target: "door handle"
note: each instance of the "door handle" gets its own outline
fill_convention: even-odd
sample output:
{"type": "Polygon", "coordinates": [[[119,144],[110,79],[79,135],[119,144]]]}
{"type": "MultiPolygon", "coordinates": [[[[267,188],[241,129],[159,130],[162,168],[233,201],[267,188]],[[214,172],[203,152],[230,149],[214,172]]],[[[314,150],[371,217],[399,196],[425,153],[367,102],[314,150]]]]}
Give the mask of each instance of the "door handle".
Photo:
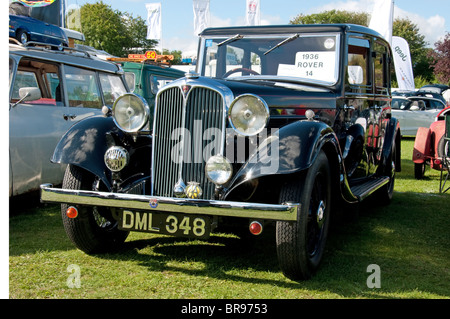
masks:
{"type": "Polygon", "coordinates": [[[76,118],[78,116],[75,114],[63,114],[64,121],[65,119],[66,121],[70,119],[71,119],[71,120],[76,118]]]}
{"type": "Polygon", "coordinates": [[[343,109],[346,111],[351,110],[355,110],[357,109],[353,106],[347,106],[345,103],[343,107],[343,109]]]}

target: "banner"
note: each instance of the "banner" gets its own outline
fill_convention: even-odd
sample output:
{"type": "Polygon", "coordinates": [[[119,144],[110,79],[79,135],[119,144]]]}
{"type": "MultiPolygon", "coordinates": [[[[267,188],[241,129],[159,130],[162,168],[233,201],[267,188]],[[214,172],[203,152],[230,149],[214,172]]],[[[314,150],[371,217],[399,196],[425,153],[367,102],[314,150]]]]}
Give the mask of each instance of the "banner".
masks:
{"type": "Polygon", "coordinates": [[[194,22],[194,35],[197,35],[196,36],[209,26],[210,14],[210,1],[208,0],[193,0],[194,22]]]}
{"type": "Polygon", "coordinates": [[[246,25],[250,26],[255,25],[260,25],[260,0],[246,0],[246,25]]]}
{"type": "Polygon", "coordinates": [[[51,4],[56,1],[54,0],[40,0],[36,1],[30,0],[16,0],[12,2],[14,3],[15,2],[21,3],[26,6],[29,7],[43,7],[51,4]]]}
{"type": "Polygon", "coordinates": [[[160,40],[162,36],[161,13],[161,3],[147,3],[146,6],[148,14],[147,21],[148,28],[147,31],[147,39],[160,40]]]}
{"type": "Polygon", "coordinates": [[[370,28],[378,32],[391,44],[392,42],[392,32],[393,18],[394,4],[393,0],[375,0],[375,2],[370,22],[369,27],[370,28]]]}
{"type": "Polygon", "coordinates": [[[413,74],[411,58],[410,51],[408,43],[404,38],[393,36],[392,39],[392,47],[395,69],[398,85],[400,90],[407,90],[411,91],[415,90],[414,78],[413,74]]]}

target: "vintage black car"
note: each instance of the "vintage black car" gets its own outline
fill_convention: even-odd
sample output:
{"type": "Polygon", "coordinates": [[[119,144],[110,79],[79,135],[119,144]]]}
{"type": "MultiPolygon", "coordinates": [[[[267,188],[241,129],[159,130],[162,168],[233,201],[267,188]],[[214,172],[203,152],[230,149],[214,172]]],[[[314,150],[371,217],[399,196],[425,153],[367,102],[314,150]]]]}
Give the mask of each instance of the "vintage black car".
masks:
{"type": "Polygon", "coordinates": [[[397,120],[391,117],[390,73],[392,57],[389,45],[379,34],[370,29],[355,25],[290,25],[246,27],[212,28],[204,30],[200,36],[197,72],[172,82],[158,92],[152,129],[148,127],[148,107],[139,96],[127,94],[117,100],[111,110],[105,109],[105,116],[85,120],[74,126],[60,142],[53,157],[53,163],[69,163],[62,189],[41,184],[41,197],[44,202],[62,202],[62,214],[67,234],[78,248],[88,253],[114,249],[125,240],[129,230],[208,239],[212,230],[233,227],[239,232],[243,227],[255,235],[259,235],[268,224],[275,223],[277,253],[281,269],[288,278],[299,280],[310,278],[318,268],[323,255],[331,214],[344,205],[357,204],[371,195],[378,196],[380,202],[389,202],[393,194],[395,175],[400,169],[400,128],[397,120]]]}

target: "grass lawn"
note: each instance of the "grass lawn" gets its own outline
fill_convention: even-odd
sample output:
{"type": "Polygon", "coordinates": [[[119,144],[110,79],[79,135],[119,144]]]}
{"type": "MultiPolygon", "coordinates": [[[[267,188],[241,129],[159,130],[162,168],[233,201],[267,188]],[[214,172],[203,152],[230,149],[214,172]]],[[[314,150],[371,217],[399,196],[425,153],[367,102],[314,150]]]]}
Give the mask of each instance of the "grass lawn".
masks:
{"type": "Polygon", "coordinates": [[[397,175],[394,198],[389,206],[379,206],[370,201],[362,205],[358,217],[350,221],[342,221],[332,227],[323,263],[318,273],[310,281],[294,282],[284,277],[278,266],[273,228],[269,229],[261,238],[249,243],[242,242],[239,238],[226,234],[213,235],[208,241],[189,240],[158,235],[131,233],[121,251],[113,254],[88,255],[74,248],[64,232],[60,216],[59,205],[40,205],[29,207],[11,207],[10,220],[10,255],[9,259],[10,275],[10,298],[16,299],[27,298],[95,298],[216,299],[255,298],[259,299],[402,298],[450,298],[450,192],[439,194],[439,172],[428,169],[422,182],[415,180],[411,157],[414,140],[408,139],[402,141],[402,172],[397,175]],[[373,273],[367,269],[372,264],[378,265],[380,272],[380,288],[368,288],[368,277],[373,273]],[[79,288],[70,288],[68,283],[73,283],[73,264],[79,272],[79,288]]]}

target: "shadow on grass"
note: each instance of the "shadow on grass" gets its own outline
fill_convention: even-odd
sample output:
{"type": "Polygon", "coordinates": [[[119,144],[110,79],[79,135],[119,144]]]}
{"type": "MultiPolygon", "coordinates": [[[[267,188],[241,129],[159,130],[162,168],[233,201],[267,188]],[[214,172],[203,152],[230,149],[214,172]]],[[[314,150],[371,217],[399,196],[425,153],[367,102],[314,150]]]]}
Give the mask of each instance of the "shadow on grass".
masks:
{"type": "MultiPolygon", "coordinates": [[[[162,272],[195,276],[200,280],[205,277],[248,284],[260,284],[281,287],[290,290],[303,289],[318,292],[331,292],[343,297],[396,298],[420,297],[421,292],[446,297],[450,295],[449,277],[450,253],[449,244],[450,212],[450,196],[446,195],[395,192],[393,202],[388,206],[379,206],[374,199],[361,205],[358,219],[350,221],[338,221],[331,229],[324,259],[318,273],[310,280],[297,283],[286,279],[282,276],[277,259],[274,228],[270,226],[260,239],[244,241],[236,237],[220,234],[214,235],[207,241],[194,240],[156,235],[136,235],[129,239],[117,253],[95,255],[98,260],[135,261],[150,272],[162,272]],[[367,288],[367,267],[372,264],[380,265],[381,272],[381,289],[371,289],[367,288]],[[191,263],[201,263],[200,267],[191,267],[191,263]]],[[[48,205],[19,212],[10,219],[10,255],[32,254],[42,251],[75,250],[64,232],[60,217],[59,205],[48,205]]]]}
{"type": "Polygon", "coordinates": [[[323,264],[316,275],[310,281],[296,282],[284,279],[281,275],[277,260],[274,229],[269,229],[265,236],[254,241],[246,242],[234,237],[212,236],[208,242],[168,237],[160,237],[127,241],[120,253],[98,256],[102,258],[111,258],[117,260],[134,260],[151,272],[181,273],[191,276],[206,277],[245,283],[264,284],[293,289],[304,289],[333,292],[343,297],[365,296],[369,298],[385,298],[391,295],[395,298],[418,298],[422,293],[450,297],[450,284],[442,278],[449,277],[450,252],[448,247],[450,219],[449,213],[434,216],[442,203],[450,204],[450,199],[440,195],[409,193],[396,193],[390,206],[379,206],[373,200],[361,206],[359,219],[349,222],[340,222],[332,228],[323,264]],[[371,273],[367,271],[367,267],[372,264],[380,265],[382,289],[369,289],[366,281],[371,273]],[[204,264],[202,269],[185,266],[192,262],[204,264]],[[263,276],[257,272],[272,273],[263,276]]]}

